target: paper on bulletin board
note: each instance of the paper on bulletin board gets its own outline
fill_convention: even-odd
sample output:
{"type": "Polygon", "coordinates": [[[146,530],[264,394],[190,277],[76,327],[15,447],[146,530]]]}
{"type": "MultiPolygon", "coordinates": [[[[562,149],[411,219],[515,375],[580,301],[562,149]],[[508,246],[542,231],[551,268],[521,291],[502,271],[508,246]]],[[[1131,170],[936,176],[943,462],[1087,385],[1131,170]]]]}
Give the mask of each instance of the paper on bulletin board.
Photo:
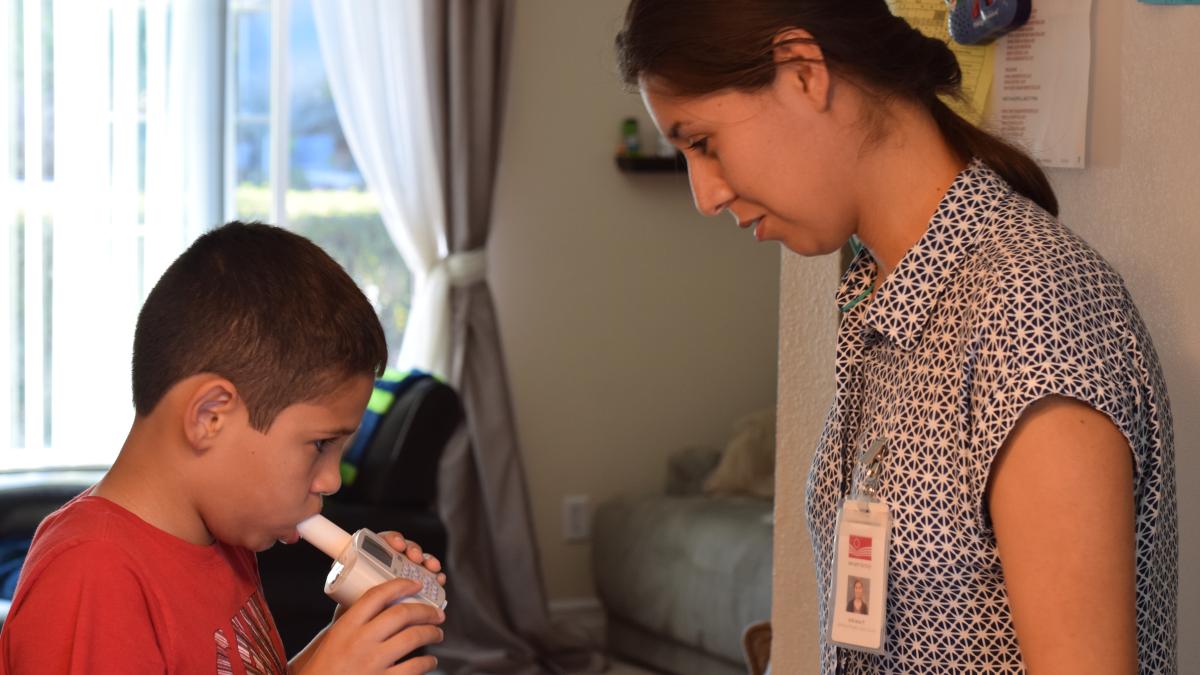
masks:
{"type": "Polygon", "coordinates": [[[981,123],[993,81],[995,45],[979,46],[960,45],[949,37],[947,19],[948,7],[945,0],[889,0],[889,6],[893,13],[906,19],[908,23],[926,35],[945,41],[957,57],[962,73],[962,87],[967,103],[949,97],[944,100],[951,108],[976,125],[981,123]]]}
{"type": "Polygon", "coordinates": [[[1092,0],[1035,1],[1030,18],[1026,25],[997,41],[996,76],[988,101],[984,125],[1005,139],[1026,149],[1043,166],[1059,168],[1084,168],[1085,157],[1091,50],[1090,20],[1092,0]]]}

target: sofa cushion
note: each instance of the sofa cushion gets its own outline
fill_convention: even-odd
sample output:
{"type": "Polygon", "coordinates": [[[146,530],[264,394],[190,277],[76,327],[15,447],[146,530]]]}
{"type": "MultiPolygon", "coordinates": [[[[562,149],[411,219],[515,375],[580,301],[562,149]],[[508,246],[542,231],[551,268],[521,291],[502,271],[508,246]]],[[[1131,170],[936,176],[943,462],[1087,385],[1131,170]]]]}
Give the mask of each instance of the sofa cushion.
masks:
{"type": "Polygon", "coordinates": [[[737,665],[743,663],[741,636],[747,625],[770,617],[772,551],[771,504],[762,500],[733,497],[622,497],[603,503],[597,508],[593,531],[593,562],[598,594],[608,613],[643,630],[695,648],[737,665]]]}

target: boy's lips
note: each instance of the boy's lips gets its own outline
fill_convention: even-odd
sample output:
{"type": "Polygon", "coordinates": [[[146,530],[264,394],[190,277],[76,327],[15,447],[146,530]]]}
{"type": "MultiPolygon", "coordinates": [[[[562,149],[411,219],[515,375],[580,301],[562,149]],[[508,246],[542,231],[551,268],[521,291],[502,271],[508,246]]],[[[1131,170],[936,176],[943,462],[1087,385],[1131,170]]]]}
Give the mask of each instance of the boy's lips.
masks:
{"type": "Polygon", "coordinates": [[[289,529],[287,535],[278,539],[278,542],[289,545],[298,542],[301,538],[298,531],[298,524],[312,517],[321,513],[320,507],[318,506],[317,510],[308,513],[289,529]]]}

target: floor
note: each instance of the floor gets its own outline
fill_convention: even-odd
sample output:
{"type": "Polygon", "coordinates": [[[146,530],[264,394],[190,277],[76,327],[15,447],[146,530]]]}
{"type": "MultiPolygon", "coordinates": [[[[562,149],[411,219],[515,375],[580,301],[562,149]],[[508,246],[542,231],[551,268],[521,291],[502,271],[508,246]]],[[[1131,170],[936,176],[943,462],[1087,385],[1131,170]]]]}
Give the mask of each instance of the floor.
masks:
{"type": "Polygon", "coordinates": [[[606,675],[658,675],[654,671],[646,670],[636,666],[620,662],[613,662],[606,675]]]}
{"type": "MultiPolygon", "coordinates": [[[[653,671],[623,662],[613,661],[607,671],[602,675],[661,675],[657,671],[653,671]]],[[[430,675],[447,675],[445,671],[437,670],[430,675]]]]}
{"type": "MultiPolygon", "coordinates": [[[[569,603],[565,608],[561,605],[550,607],[551,618],[556,623],[563,621],[573,624],[573,629],[584,632],[590,644],[601,645],[605,643],[605,623],[603,613],[598,602],[569,603]]],[[[652,670],[612,658],[608,669],[602,675],[661,675],[660,671],[652,670]]],[[[433,675],[446,675],[445,671],[434,671],[433,675]]]]}

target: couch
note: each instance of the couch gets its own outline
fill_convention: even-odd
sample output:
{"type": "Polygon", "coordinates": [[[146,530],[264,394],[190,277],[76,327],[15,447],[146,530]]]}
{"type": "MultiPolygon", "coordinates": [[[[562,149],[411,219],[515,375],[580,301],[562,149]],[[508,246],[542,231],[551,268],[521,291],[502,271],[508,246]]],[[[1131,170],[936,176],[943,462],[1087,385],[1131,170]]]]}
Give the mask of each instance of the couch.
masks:
{"type": "Polygon", "coordinates": [[[758,497],[704,493],[704,478],[712,473],[722,456],[717,449],[693,448],[676,452],[669,460],[667,484],[662,494],[618,497],[598,505],[593,526],[593,565],[596,590],[605,611],[608,648],[616,656],[674,675],[745,675],[747,668],[741,640],[746,627],[770,618],[773,524],[771,500],[758,497]]]}

